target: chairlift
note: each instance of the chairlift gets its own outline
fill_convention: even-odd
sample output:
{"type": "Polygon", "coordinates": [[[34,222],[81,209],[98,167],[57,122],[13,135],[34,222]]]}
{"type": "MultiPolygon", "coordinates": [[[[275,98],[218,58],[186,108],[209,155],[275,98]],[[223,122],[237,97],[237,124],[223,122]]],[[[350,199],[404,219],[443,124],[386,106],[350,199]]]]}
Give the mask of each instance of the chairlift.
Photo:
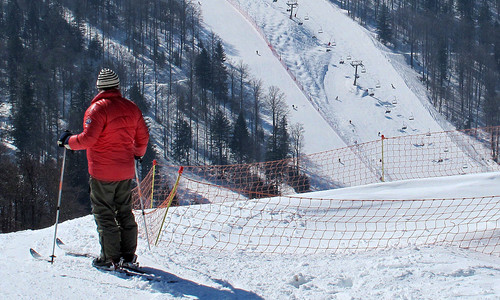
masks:
{"type": "Polygon", "coordinates": [[[407,129],[407,125],[404,123],[403,122],[402,130],[406,130],[407,129]]]}
{"type": "Polygon", "coordinates": [[[380,88],[381,86],[379,80],[376,85],[376,88],[380,88]]]}
{"type": "Polygon", "coordinates": [[[392,102],[392,104],[395,104],[393,105],[397,104],[397,100],[395,96],[392,102]]]}
{"type": "Polygon", "coordinates": [[[361,73],[366,73],[366,70],[364,66],[363,66],[361,70],[361,73]]]}
{"type": "Polygon", "coordinates": [[[391,109],[388,107],[386,107],[386,111],[385,112],[386,114],[391,112],[391,109]]]}
{"type": "Polygon", "coordinates": [[[320,28],[318,31],[318,33],[323,33],[323,31],[321,27],[320,28]]]}
{"type": "Polygon", "coordinates": [[[305,15],[304,20],[309,20],[309,17],[306,13],[306,17],[305,15]]]}
{"type": "Polygon", "coordinates": [[[447,147],[444,149],[444,153],[445,151],[446,153],[450,151],[449,150],[447,147]]]}
{"type": "Polygon", "coordinates": [[[411,116],[410,114],[409,120],[414,120],[414,118],[413,113],[411,116]]]}
{"type": "Polygon", "coordinates": [[[348,60],[351,60],[351,55],[349,55],[345,58],[348,60]]]}
{"type": "Polygon", "coordinates": [[[426,133],[426,136],[431,136],[431,135],[430,131],[426,133]]]}

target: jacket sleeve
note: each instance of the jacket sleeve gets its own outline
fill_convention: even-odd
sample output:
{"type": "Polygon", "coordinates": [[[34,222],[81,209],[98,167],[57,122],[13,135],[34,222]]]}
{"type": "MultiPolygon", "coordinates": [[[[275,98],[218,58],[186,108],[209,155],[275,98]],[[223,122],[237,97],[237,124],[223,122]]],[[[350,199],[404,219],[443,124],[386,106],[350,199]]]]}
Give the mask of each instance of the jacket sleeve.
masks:
{"type": "Polygon", "coordinates": [[[137,156],[143,156],[146,152],[147,146],[149,139],[149,130],[146,124],[142,115],[143,114],[139,112],[140,117],[138,121],[137,126],[136,134],[134,140],[135,147],[135,151],[134,155],[137,156]]]}
{"type": "Polygon", "coordinates": [[[104,107],[95,103],[88,108],[85,114],[84,119],[84,128],[82,133],[75,135],[71,136],[69,140],[68,139],[68,144],[72,150],[82,150],[87,149],[91,147],[95,144],[103,130],[104,125],[105,121],[104,107]]]}

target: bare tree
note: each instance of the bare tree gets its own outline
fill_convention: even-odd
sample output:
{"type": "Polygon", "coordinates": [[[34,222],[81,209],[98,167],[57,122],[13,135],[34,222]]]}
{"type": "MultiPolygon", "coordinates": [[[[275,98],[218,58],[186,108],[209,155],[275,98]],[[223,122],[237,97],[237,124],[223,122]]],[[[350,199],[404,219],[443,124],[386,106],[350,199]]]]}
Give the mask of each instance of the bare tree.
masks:
{"type": "Polygon", "coordinates": [[[295,161],[295,164],[298,168],[299,164],[299,157],[301,156],[304,145],[304,134],[305,132],[304,127],[302,123],[294,123],[290,128],[290,134],[292,145],[292,156],[295,161]]]}
{"type": "Polygon", "coordinates": [[[248,75],[248,65],[244,64],[241,60],[237,67],[237,69],[239,77],[239,93],[240,91],[239,98],[239,104],[238,113],[242,111],[243,107],[244,93],[244,87],[245,81],[248,75]]]}
{"type": "Polygon", "coordinates": [[[286,106],[284,93],[276,86],[269,87],[268,95],[266,99],[266,105],[270,112],[272,117],[272,130],[270,139],[268,145],[268,149],[277,149],[278,145],[279,123],[282,118],[286,116],[288,112],[286,106]]]}
{"type": "Polygon", "coordinates": [[[263,83],[261,79],[255,79],[251,81],[251,88],[253,99],[252,111],[251,118],[251,132],[252,136],[251,140],[253,141],[252,146],[253,147],[252,152],[253,157],[257,160],[259,160],[260,153],[259,149],[261,142],[259,126],[260,122],[260,113],[262,101],[261,99],[263,94],[262,89],[263,83]]]}

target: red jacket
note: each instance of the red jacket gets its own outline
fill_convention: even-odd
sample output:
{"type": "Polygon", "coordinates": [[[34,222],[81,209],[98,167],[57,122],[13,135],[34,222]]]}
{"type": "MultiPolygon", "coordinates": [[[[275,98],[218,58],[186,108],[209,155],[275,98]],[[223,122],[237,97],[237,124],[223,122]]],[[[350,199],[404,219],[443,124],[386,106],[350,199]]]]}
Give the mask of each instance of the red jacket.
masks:
{"type": "Polygon", "coordinates": [[[118,88],[101,92],[92,100],[90,106],[85,113],[82,133],[70,137],[67,144],[74,150],[87,150],[88,168],[89,173],[93,178],[103,181],[118,181],[135,178],[135,161],[134,156],[141,156],[145,154],[149,137],[149,132],[139,108],[131,101],[122,97],[118,88]]]}

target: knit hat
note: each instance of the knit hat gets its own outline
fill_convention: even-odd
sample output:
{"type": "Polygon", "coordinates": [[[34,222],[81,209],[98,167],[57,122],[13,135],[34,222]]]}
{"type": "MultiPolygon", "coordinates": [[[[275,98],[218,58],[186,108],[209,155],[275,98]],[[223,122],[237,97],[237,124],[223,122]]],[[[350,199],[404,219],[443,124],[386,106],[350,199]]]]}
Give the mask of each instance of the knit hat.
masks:
{"type": "Polygon", "coordinates": [[[118,87],[120,83],[120,81],[118,75],[113,71],[109,69],[105,68],[103,68],[100,72],[97,80],[96,85],[98,89],[105,89],[109,88],[118,87]]]}

